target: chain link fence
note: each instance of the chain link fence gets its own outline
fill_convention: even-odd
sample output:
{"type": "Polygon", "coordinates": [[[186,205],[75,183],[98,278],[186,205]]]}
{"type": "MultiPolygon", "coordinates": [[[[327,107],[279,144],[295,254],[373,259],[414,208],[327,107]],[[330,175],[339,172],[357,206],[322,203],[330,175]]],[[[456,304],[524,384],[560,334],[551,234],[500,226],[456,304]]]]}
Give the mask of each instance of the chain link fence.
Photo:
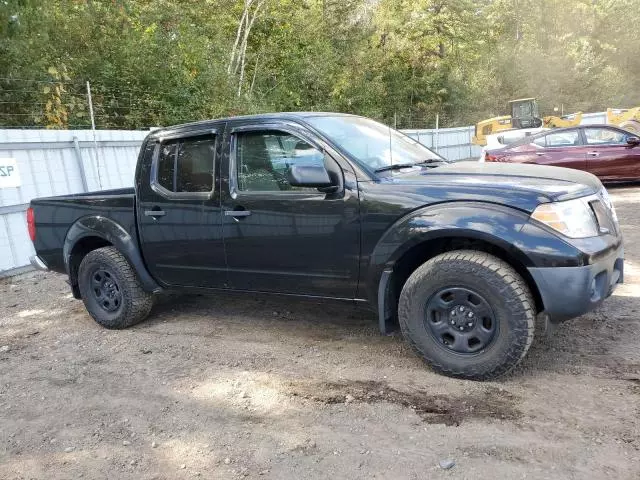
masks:
{"type": "Polygon", "coordinates": [[[162,118],[167,118],[171,113],[171,107],[169,103],[155,98],[148,92],[101,85],[95,85],[84,82],[62,80],[41,80],[0,77],[0,128],[87,129],[94,125],[96,129],[125,129],[129,130],[144,129],[159,125],[162,118]]]}
{"type": "MultiPolygon", "coordinates": [[[[185,99],[168,98],[162,99],[163,93],[143,91],[133,87],[103,85],[86,82],[68,80],[64,78],[44,80],[0,77],[0,128],[92,129],[92,120],[96,129],[121,129],[134,130],[179,123],[192,120],[193,113],[187,106],[178,108],[176,104],[184,105],[188,103],[189,92],[184,92],[185,99]]],[[[451,125],[452,120],[445,114],[438,114],[431,112],[398,111],[381,115],[372,115],[375,119],[398,129],[428,129],[451,125]]]]}

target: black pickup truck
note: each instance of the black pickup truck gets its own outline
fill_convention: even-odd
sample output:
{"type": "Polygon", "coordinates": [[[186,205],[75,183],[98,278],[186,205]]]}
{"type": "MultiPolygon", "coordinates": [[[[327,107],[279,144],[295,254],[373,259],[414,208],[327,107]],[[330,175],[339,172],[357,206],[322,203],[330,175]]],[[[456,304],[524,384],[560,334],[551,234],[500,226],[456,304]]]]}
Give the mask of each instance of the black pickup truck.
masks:
{"type": "Polygon", "coordinates": [[[489,379],[509,371],[524,357],[533,339],[536,321],[546,326],[580,315],[598,306],[623,279],[623,244],[615,211],[601,182],[592,174],[566,169],[529,165],[451,163],[405,135],[372,120],[356,116],[328,113],[282,113],[204,121],[152,131],[144,141],[139,155],[134,188],[34,199],[28,211],[28,225],[37,254],[31,261],[35,266],[66,273],[74,296],[83,300],[90,315],[105,328],[126,328],[148,316],[155,295],[170,291],[245,291],[367,302],[376,310],[380,329],[384,334],[399,326],[405,339],[436,371],[461,378],[489,379]]]}

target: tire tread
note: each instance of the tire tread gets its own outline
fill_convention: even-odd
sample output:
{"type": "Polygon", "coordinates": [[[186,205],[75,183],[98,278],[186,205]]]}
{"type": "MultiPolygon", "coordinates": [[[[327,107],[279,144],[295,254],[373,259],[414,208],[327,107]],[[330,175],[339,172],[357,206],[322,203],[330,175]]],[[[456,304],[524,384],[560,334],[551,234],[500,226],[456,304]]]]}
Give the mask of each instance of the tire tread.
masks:
{"type": "Polygon", "coordinates": [[[121,252],[116,248],[112,246],[107,246],[92,251],[87,254],[82,261],[80,267],[80,271],[91,262],[103,262],[112,266],[116,269],[122,283],[121,288],[123,288],[123,298],[126,303],[124,315],[114,321],[106,321],[96,317],[85,301],[88,310],[92,317],[104,327],[112,329],[124,329],[139,323],[147,317],[153,305],[154,301],[153,295],[143,289],[134,270],[121,252]]]}
{"type": "Polygon", "coordinates": [[[524,279],[506,262],[488,253],[474,250],[455,250],[435,256],[416,269],[406,282],[402,290],[398,311],[402,334],[411,348],[438,372],[445,375],[460,378],[478,380],[487,380],[501,376],[509,372],[524,358],[534,339],[535,323],[535,301],[524,279]],[[497,287],[514,314],[522,319],[524,326],[513,330],[516,341],[506,353],[501,364],[489,369],[472,366],[463,369],[445,365],[437,361],[428,349],[416,342],[408,320],[410,303],[407,299],[425,277],[435,267],[448,269],[463,263],[476,275],[482,270],[489,270],[495,274],[495,279],[485,278],[497,287]]]}

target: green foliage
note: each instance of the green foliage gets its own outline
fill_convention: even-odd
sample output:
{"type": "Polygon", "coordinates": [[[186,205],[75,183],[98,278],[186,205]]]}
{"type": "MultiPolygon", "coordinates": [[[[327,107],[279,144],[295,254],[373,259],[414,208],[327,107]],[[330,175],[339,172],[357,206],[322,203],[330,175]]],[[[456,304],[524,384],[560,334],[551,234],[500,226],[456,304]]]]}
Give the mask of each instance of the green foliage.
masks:
{"type": "Polygon", "coordinates": [[[608,107],[630,107],[640,104],[640,60],[636,30],[640,20],[637,0],[352,0],[74,0],[8,0],[0,3],[0,125],[60,128],[90,125],[85,83],[91,81],[97,126],[101,128],[142,128],[234,114],[294,110],[334,110],[368,115],[401,127],[431,127],[439,114],[441,126],[470,124],[486,117],[504,113],[508,99],[538,96],[544,115],[563,105],[565,112],[602,110],[608,107]],[[244,12],[256,12],[253,24],[240,25],[244,12]]]}

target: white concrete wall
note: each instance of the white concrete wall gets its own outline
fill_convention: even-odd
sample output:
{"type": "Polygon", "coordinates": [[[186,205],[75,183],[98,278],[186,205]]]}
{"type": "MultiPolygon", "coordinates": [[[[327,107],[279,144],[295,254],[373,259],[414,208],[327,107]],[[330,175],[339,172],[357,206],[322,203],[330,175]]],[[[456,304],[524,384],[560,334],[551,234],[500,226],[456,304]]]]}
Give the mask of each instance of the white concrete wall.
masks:
{"type": "Polygon", "coordinates": [[[135,167],[140,144],[149,131],[96,131],[95,143],[92,131],[82,130],[0,130],[0,158],[16,158],[21,182],[20,187],[0,188],[0,276],[29,264],[29,256],[33,255],[33,247],[27,233],[25,212],[32,198],[77,193],[87,191],[133,186],[135,167]],[[83,168],[86,179],[83,183],[83,168]]]}
{"type": "Polygon", "coordinates": [[[474,126],[462,127],[439,129],[421,129],[403,130],[403,132],[441,155],[447,159],[455,161],[471,158],[478,158],[481,153],[481,147],[472,144],[471,141],[474,134],[474,126]]]}

